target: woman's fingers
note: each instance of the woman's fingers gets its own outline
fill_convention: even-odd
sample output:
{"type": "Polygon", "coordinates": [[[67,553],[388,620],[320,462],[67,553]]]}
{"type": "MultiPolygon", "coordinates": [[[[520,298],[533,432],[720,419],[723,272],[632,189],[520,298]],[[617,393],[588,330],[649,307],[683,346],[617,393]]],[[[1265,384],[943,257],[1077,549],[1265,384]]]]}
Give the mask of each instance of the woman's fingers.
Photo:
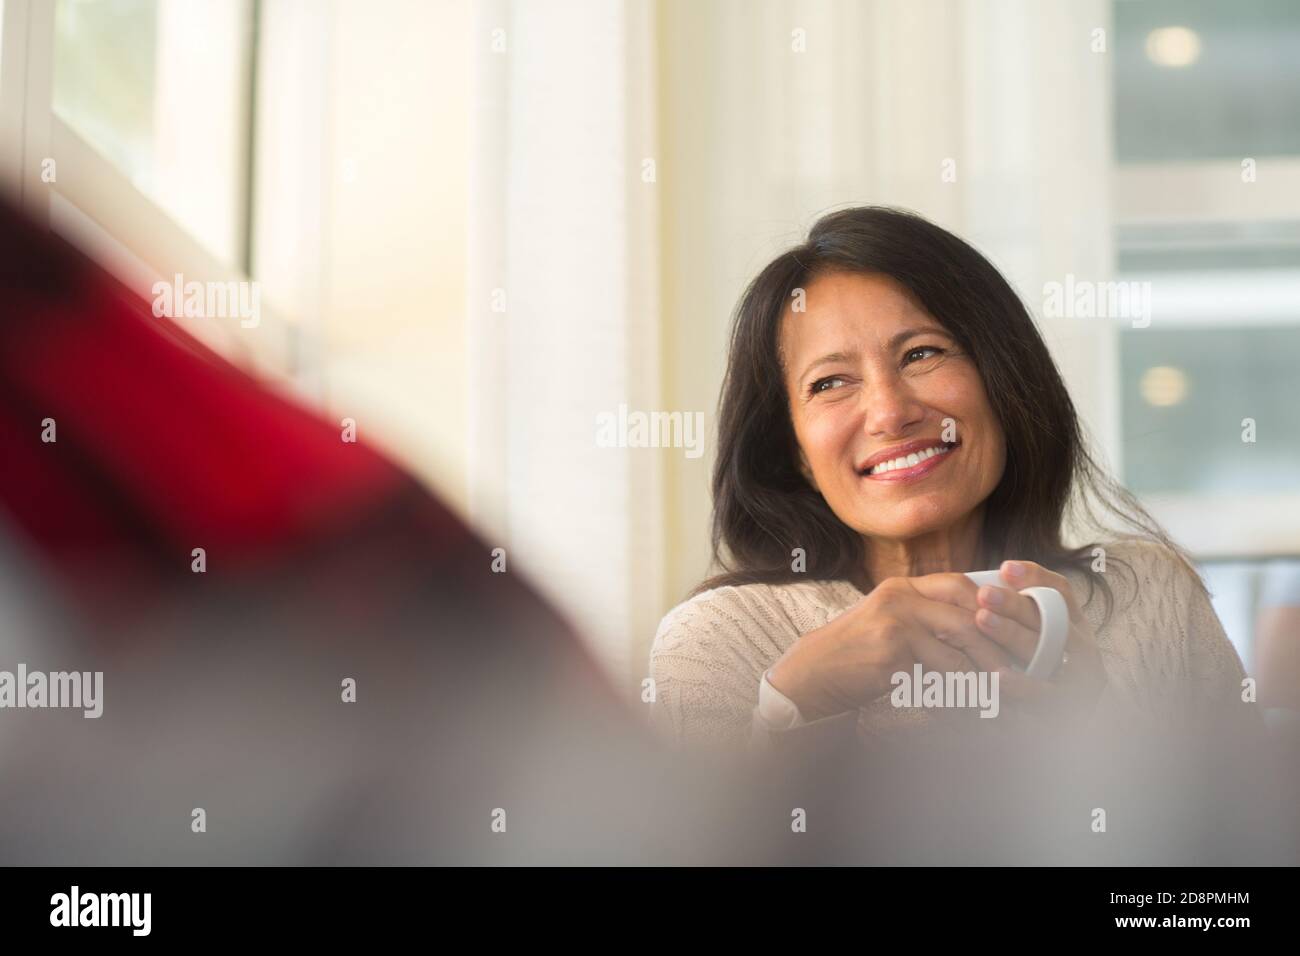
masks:
{"type": "MultiPolygon", "coordinates": [[[[992,672],[1012,666],[1014,662],[1008,651],[982,633],[977,627],[967,626],[960,628],[946,628],[938,636],[943,643],[958,650],[976,666],[965,670],[992,672]]],[[[969,616],[969,612],[962,610],[961,613],[969,616]]],[[[974,624],[973,616],[970,624],[974,624]]]]}
{"type": "Polygon", "coordinates": [[[1029,587],[1042,586],[1052,588],[1060,592],[1065,599],[1072,620],[1078,620],[1080,616],[1080,609],[1075,599],[1071,585],[1065,577],[1031,561],[1004,561],[1000,569],[1002,578],[1018,591],[1029,587]]]}
{"type": "Polygon", "coordinates": [[[1028,664],[1037,649],[1039,634],[1037,626],[1031,629],[1011,617],[1005,617],[986,608],[980,608],[975,615],[975,622],[980,631],[1011,655],[1023,666],[1028,664]]]}
{"type": "Polygon", "coordinates": [[[914,628],[908,634],[908,643],[914,658],[922,664],[923,670],[944,673],[962,673],[981,669],[965,653],[944,641],[938,639],[924,629],[914,628]]]}
{"type": "Polygon", "coordinates": [[[995,669],[1015,661],[1023,665],[1031,659],[1037,647],[1039,620],[1038,605],[1030,598],[1007,588],[995,587],[978,587],[966,575],[958,573],[939,573],[908,579],[919,594],[933,602],[940,602],[971,613],[973,617],[968,619],[935,613],[941,623],[947,623],[952,631],[938,635],[966,652],[983,669],[995,669]],[[963,629],[952,624],[953,620],[975,625],[963,629]]]}
{"type": "Polygon", "coordinates": [[[912,588],[922,596],[932,601],[939,601],[963,608],[973,613],[978,607],[976,596],[979,587],[965,574],[954,572],[940,572],[906,579],[912,588]]]}
{"type": "Polygon", "coordinates": [[[980,630],[1006,649],[1023,665],[1027,665],[1037,650],[1041,625],[1041,614],[1036,602],[1032,598],[1007,588],[984,586],[979,589],[977,597],[979,608],[974,618],[980,630]]]}
{"type": "Polygon", "coordinates": [[[939,639],[929,634],[922,633],[919,639],[924,646],[941,648],[947,653],[941,654],[934,650],[934,664],[930,664],[929,669],[945,672],[993,672],[1011,666],[1012,660],[997,645],[977,633],[967,635],[947,630],[939,639]]]}
{"type": "Polygon", "coordinates": [[[1036,633],[1040,625],[1040,613],[1036,602],[1030,597],[1004,587],[983,586],[977,590],[977,606],[1016,623],[1036,633]]]}
{"type": "Polygon", "coordinates": [[[956,650],[967,659],[967,666],[948,670],[975,671],[994,671],[1011,665],[1014,661],[999,644],[981,632],[972,610],[939,600],[932,600],[922,595],[918,587],[916,597],[908,602],[910,615],[921,626],[921,630],[936,638],[942,645],[956,650]]]}

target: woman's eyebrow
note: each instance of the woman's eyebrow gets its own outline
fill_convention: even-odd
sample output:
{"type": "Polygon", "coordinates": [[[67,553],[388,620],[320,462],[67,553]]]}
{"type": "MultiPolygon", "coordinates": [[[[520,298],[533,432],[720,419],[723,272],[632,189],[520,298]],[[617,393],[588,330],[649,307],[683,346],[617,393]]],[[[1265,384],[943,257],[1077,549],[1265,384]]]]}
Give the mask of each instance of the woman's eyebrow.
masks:
{"type": "MultiPolygon", "coordinates": [[[[947,330],[940,326],[934,325],[924,325],[901,330],[890,337],[885,344],[884,351],[893,352],[905,341],[915,336],[925,334],[937,334],[949,336],[947,330]]],[[[800,377],[800,381],[804,381],[814,369],[822,365],[838,362],[851,362],[859,359],[859,352],[853,351],[839,351],[827,354],[809,364],[800,377]]]]}
{"type": "Polygon", "coordinates": [[[838,362],[851,362],[857,359],[860,354],[856,351],[848,351],[850,352],[837,351],[826,355],[814,361],[807,366],[801,376],[800,381],[806,380],[810,373],[816,368],[823,365],[838,362]]]}
{"type": "Polygon", "coordinates": [[[890,337],[885,346],[885,351],[892,352],[908,339],[918,335],[927,334],[937,334],[949,336],[947,330],[940,326],[932,325],[917,326],[902,330],[890,337]]]}

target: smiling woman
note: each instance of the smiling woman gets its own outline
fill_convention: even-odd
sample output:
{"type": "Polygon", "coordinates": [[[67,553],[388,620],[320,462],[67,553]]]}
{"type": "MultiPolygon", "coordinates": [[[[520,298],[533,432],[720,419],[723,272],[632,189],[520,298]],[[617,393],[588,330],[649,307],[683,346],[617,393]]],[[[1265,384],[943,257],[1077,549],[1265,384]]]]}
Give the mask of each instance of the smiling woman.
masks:
{"type": "Polygon", "coordinates": [[[719,415],[719,452],[714,474],[714,558],[720,572],[662,620],[651,654],[657,718],[679,738],[740,740],[789,733],[809,723],[883,734],[935,718],[888,702],[892,674],[911,671],[998,672],[1012,711],[1073,725],[1141,711],[1168,714],[1165,703],[1237,705],[1243,671],[1188,560],[1129,494],[1108,478],[1086,449],[1073,403],[1031,316],[1001,274],[969,244],[915,214],[867,206],[830,213],[814,226],[806,243],[777,257],[751,282],[737,309],[719,415]],[[1063,663],[1048,681],[1021,673],[1039,644],[1039,612],[1028,588],[1054,588],[1065,599],[1070,619],[1063,663]],[[1000,567],[1003,587],[975,585],[963,572],[1000,567]]]}

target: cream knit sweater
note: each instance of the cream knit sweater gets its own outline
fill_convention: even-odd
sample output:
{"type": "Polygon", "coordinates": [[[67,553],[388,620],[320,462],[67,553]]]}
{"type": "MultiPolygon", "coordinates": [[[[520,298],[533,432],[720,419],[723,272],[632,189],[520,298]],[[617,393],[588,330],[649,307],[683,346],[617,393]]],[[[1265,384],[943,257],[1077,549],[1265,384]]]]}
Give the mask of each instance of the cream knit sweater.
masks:
{"type": "MultiPolygon", "coordinates": [[[[1094,629],[1110,683],[1098,704],[1096,719],[1121,724],[1139,715],[1178,722],[1192,710],[1217,707],[1255,710],[1242,701],[1244,670],[1203,589],[1171,552],[1156,543],[1127,539],[1106,545],[1106,578],[1116,599],[1109,622],[1103,627],[1104,597],[1099,591],[1088,601],[1088,572],[1067,575],[1094,629]],[[1115,559],[1128,563],[1131,575],[1115,559]]],[[[857,587],[847,581],[812,581],[776,586],[758,584],[722,587],[699,594],[670,611],[663,619],[652,646],[649,665],[657,696],[651,708],[654,722],[678,742],[742,748],[750,738],[761,677],[800,636],[823,626],[865,597],[857,587]]],[[[974,711],[894,707],[887,694],[854,714],[816,722],[811,727],[833,723],[865,739],[897,740],[914,733],[933,733],[949,721],[969,720],[974,711]]]]}

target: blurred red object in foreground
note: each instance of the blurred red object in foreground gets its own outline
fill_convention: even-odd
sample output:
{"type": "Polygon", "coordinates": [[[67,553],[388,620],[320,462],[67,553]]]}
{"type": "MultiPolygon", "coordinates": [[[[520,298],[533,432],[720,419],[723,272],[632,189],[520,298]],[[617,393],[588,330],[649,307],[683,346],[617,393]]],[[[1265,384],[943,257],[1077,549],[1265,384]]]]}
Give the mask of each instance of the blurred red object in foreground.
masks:
{"type": "Polygon", "coordinates": [[[408,475],[363,443],[345,441],[339,428],[271,391],[194,339],[59,237],[36,228],[0,202],[0,448],[4,449],[0,502],[27,551],[96,618],[111,620],[177,597],[214,578],[256,581],[294,570],[296,587],[313,591],[317,616],[402,599],[401,587],[518,609],[537,621],[531,640],[561,633],[564,657],[579,658],[592,683],[600,683],[593,664],[566,627],[517,575],[490,574],[490,548],[408,475]],[[203,548],[205,575],[194,574],[194,549],[203,548]]]}

